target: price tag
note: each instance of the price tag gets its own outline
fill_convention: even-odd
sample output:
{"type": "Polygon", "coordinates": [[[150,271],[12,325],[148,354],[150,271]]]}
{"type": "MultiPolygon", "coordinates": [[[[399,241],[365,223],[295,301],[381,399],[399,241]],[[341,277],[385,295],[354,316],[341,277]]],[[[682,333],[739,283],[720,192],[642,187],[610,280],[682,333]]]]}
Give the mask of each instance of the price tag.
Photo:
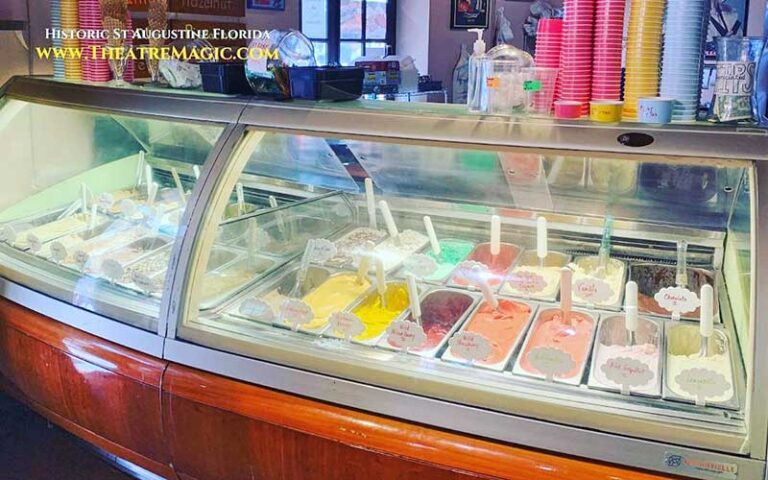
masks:
{"type": "Polygon", "coordinates": [[[601,279],[593,277],[579,279],[575,282],[572,290],[575,297],[588,304],[602,304],[609,300],[614,294],[613,290],[608,283],[601,279]]]}
{"type": "Polygon", "coordinates": [[[85,266],[89,258],[89,254],[81,250],[77,250],[74,254],[73,258],[76,266],[82,270],[85,266]]]}
{"type": "Polygon", "coordinates": [[[13,243],[16,239],[17,235],[14,228],[9,225],[4,225],[0,231],[0,241],[8,243],[13,243]]]}
{"type": "Polygon", "coordinates": [[[128,218],[132,217],[136,214],[137,210],[137,206],[135,202],[129,199],[123,199],[119,205],[119,209],[123,216],[128,218]]]}
{"type": "Polygon", "coordinates": [[[63,261],[67,258],[67,252],[66,248],[62,243],[58,241],[53,241],[49,247],[50,251],[52,260],[57,263],[61,263],[63,261]]]}
{"type": "Polygon", "coordinates": [[[435,273],[438,267],[437,263],[433,258],[423,254],[414,254],[405,258],[403,263],[405,271],[413,274],[418,277],[427,277],[435,273]]]}
{"type": "Polygon", "coordinates": [[[426,342],[427,337],[422,327],[414,322],[403,320],[392,322],[387,329],[387,342],[392,346],[401,349],[402,353],[407,353],[411,349],[420,347],[426,342]]]}
{"type": "Polygon", "coordinates": [[[36,235],[32,234],[28,234],[27,239],[27,244],[31,252],[38,252],[40,251],[42,247],[42,243],[39,238],[36,235]]]}
{"type": "Polygon", "coordinates": [[[245,316],[264,323],[270,323],[274,321],[275,315],[271,307],[267,303],[260,299],[255,297],[245,299],[241,304],[239,308],[240,313],[245,316]]]}
{"type": "Polygon", "coordinates": [[[548,285],[545,279],[541,275],[527,271],[513,271],[510,275],[508,279],[509,286],[514,290],[522,293],[525,295],[532,295],[543,291],[548,285]]]}
{"type": "Polygon", "coordinates": [[[725,376],[712,370],[701,368],[693,368],[682,371],[674,379],[683,391],[694,397],[697,405],[704,406],[707,399],[712,398],[719,397],[731,389],[731,385],[727,380],[725,376]]]}
{"type": "Polygon", "coordinates": [[[547,381],[553,381],[555,376],[563,376],[574,368],[576,364],[571,356],[567,353],[559,349],[548,347],[539,347],[533,349],[528,355],[528,360],[534,368],[546,377],[547,381]]]}
{"type": "Polygon", "coordinates": [[[289,299],[282,302],[280,315],[283,322],[290,325],[294,331],[298,331],[301,326],[311,322],[314,317],[314,313],[309,305],[302,301],[294,299],[289,299]]]}
{"type": "Polygon", "coordinates": [[[523,82],[523,90],[526,91],[537,92],[541,90],[542,88],[542,82],[539,80],[528,80],[523,82]]]}
{"type": "Polygon", "coordinates": [[[458,266],[454,274],[454,279],[464,283],[475,285],[479,284],[481,280],[488,278],[489,274],[488,266],[476,261],[463,261],[458,266]]]}
{"type": "Polygon", "coordinates": [[[339,334],[347,341],[351,340],[351,338],[362,334],[365,330],[365,326],[359,317],[349,312],[337,312],[330,315],[329,322],[333,331],[339,334]]]}
{"type": "Polygon", "coordinates": [[[101,192],[97,198],[97,202],[98,208],[104,211],[108,211],[113,207],[114,203],[114,197],[111,193],[107,192],[101,192]]]}
{"type": "Polygon", "coordinates": [[[124,270],[121,264],[117,261],[113,259],[105,259],[102,263],[101,268],[102,272],[106,278],[112,282],[116,282],[122,278],[124,274],[124,270]]]}
{"type": "Polygon", "coordinates": [[[682,287],[668,287],[662,289],[654,295],[654,299],[660,306],[671,313],[674,319],[679,319],[681,314],[692,312],[696,310],[700,305],[700,301],[696,293],[682,287]]]}
{"type": "Polygon", "coordinates": [[[449,341],[450,348],[450,352],[453,356],[467,360],[470,364],[475,361],[485,361],[492,352],[492,346],[487,338],[479,334],[472,332],[459,332],[452,337],[449,341]]]}
{"type": "Polygon", "coordinates": [[[622,394],[629,395],[631,388],[644,386],[649,384],[654,379],[655,375],[647,365],[636,359],[628,357],[609,358],[600,368],[608,380],[620,386],[622,394]]]}
{"type": "Polygon", "coordinates": [[[150,277],[144,273],[136,271],[131,272],[131,280],[137,288],[147,293],[154,293],[157,289],[157,283],[150,277]]]}
{"type": "Polygon", "coordinates": [[[310,260],[314,263],[322,264],[335,257],[337,253],[337,249],[333,242],[326,239],[315,239],[310,260]]]}

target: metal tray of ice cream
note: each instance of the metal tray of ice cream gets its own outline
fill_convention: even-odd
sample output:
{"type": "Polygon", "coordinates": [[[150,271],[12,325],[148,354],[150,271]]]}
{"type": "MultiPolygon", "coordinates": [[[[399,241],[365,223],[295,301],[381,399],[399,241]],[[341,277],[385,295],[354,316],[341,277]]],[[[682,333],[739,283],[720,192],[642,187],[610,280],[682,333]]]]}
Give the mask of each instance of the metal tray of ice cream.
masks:
{"type": "MultiPolygon", "coordinates": [[[[738,386],[735,376],[737,371],[732,346],[732,340],[727,331],[719,325],[714,325],[714,331],[709,344],[715,346],[724,346],[727,360],[727,371],[730,378],[726,378],[726,381],[730,380],[730,388],[732,392],[729,398],[712,401],[706,401],[706,406],[713,406],[731,410],[738,410],[740,406],[738,396],[738,386]]],[[[675,391],[671,385],[677,375],[670,367],[670,344],[674,341],[671,337],[673,329],[680,326],[690,327],[698,333],[699,327],[698,322],[680,321],[682,322],[665,322],[664,337],[664,358],[663,362],[664,370],[664,379],[662,393],[662,399],[692,404],[696,403],[692,396],[687,396],[683,393],[675,391]]],[[[700,344],[700,337],[695,334],[696,338],[691,340],[697,348],[700,344]]]]}
{"type": "MultiPolygon", "coordinates": [[[[371,288],[370,288],[344,309],[345,312],[352,312],[365,302],[365,300],[374,295],[378,295],[378,291],[375,285],[372,284],[371,288]]],[[[386,327],[382,333],[366,340],[360,340],[353,337],[351,341],[358,344],[370,346],[374,346],[378,344],[386,334],[386,327]]],[[[409,310],[409,306],[406,306],[402,311],[394,317],[390,323],[407,317],[409,310]]],[[[330,337],[337,338],[341,338],[330,326],[323,334],[330,337]]],[[[402,280],[387,281],[388,289],[390,284],[400,284],[403,289],[407,290],[407,286],[402,280]]],[[[423,291],[422,287],[418,288],[423,291]]]]}
{"type": "Polygon", "coordinates": [[[376,230],[366,227],[356,227],[345,231],[334,240],[334,244],[337,248],[337,254],[322,265],[337,268],[342,268],[351,269],[356,268],[355,253],[347,251],[339,247],[340,244],[356,233],[364,233],[370,236],[372,242],[376,245],[387,237],[387,233],[381,230],[376,230]]]}
{"type": "MultiPolygon", "coordinates": [[[[290,217],[280,216],[257,226],[262,234],[257,237],[259,254],[279,258],[288,258],[299,254],[305,247],[307,240],[314,238],[325,238],[334,232],[334,226],[330,220],[299,215],[290,217]]],[[[248,248],[247,226],[249,222],[258,221],[259,217],[248,217],[241,220],[236,220],[231,223],[226,223],[221,227],[222,231],[235,228],[243,231],[238,234],[234,233],[223,235],[227,238],[226,243],[243,248],[248,248]],[[242,228],[238,223],[242,222],[242,228]]],[[[275,212],[279,214],[283,212],[275,212]]]]}
{"type": "MultiPolygon", "coordinates": [[[[525,262],[532,257],[536,258],[536,250],[529,249],[522,252],[515,263],[510,269],[505,279],[499,287],[498,294],[523,299],[527,301],[552,302],[556,301],[558,297],[560,288],[559,270],[558,272],[557,284],[551,295],[545,295],[534,293],[530,295],[525,295],[509,288],[509,279],[517,268],[542,268],[525,262]]],[[[550,251],[545,259],[545,268],[561,268],[567,266],[572,260],[572,256],[568,254],[560,252],[550,251]]],[[[537,273],[534,269],[533,273],[537,273]]]]}
{"type": "MultiPolygon", "coordinates": [[[[503,360],[494,364],[486,364],[479,362],[473,362],[470,366],[497,371],[504,371],[512,358],[519,353],[520,347],[535,317],[540,305],[537,303],[515,298],[500,296],[499,299],[504,299],[527,305],[532,309],[520,332],[506,354],[503,360]]],[[[467,317],[467,319],[461,327],[456,333],[464,332],[470,324],[473,317],[484,301],[481,299],[471,310],[467,317]]],[[[455,356],[451,352],[449,347],[443,353],[440,358],[445,361],[467,364],[465,360],[455,356]]],[[[495,339],[489,338],[492,343],[495,339]]]]}
{"type": "MultiPolygon", "coordinates": [[[[581,301],[577,296],[574,287],[573,304],[589,309],[594,309],[614,311],[619,311],[621,310],[626,280],[629,270],[627,262],[618,258],[610,257],[608,262],[620,262],[622,267],[622,271],[615,285],[606,282],[611,288],[612,292],[618,290],[618,294],[613,302],[605,303],[593,304],[581,301]]],[[[578,256],[574,258],[574,264],[578,264],[580,261],[591,258],[597,258],[597,255],[587,255],[585,256],[578,256]]],[[[574,271],[573,278],[574,284],[578,280],[576,271],[574,271]]],[[[592,275],[589,277],[598,278],[592,275]]]]}
{"type": "MultiPolygon", "coordinates": [[[[621,387],[613,382],[609,385],[601,381],[597,376],[598,368],[599,350],[603,344],[602,339],[617,338],[626,339],[625,318],[623,314],[610,315],[605,313],[599,321],[597,333],[593,343],[589,374],[588,387],[599,390],[621,393],[621,387]]],[[[630,387],[629,395],[656,398],[661,398],[663,353],[663,326],[659,320],[640,315],[639,322],[648,322],[656,328],[655,332],[646,332],[639,328],[636,336],[638,344],[654,342],[657,349],[657,358],[655,368],[651,368],[653,375],[649,386],[642,385],[642,389],[630,387]]],[[[611,358],[618,358],[623,355],[619,355],[611,358]]]]}
{"type": "Polygon", "coordinates": [[[41,213],[37,213],[30,216],[20,218],[8,221],[0,224],[0,242],[11,244],[15,242],[18,234],[29,229],[57,220],[61,216],[69,209],[63,208],[57,208],[52,210],[48,210],[41,213]]]}
{"type": "Polygon", "coordinates": [[[281,265],[275,259],[246,252],[242,250],[229,247],[233,252],[243,252],[232,260],[213,269],[207,270],[202,279],[204,283],[201,292],[201,298],[199,306],[200,310],[209,310],[217,307],[266,276],[281,265]],[[219,281],[216,285],[217,279],[224,279],[219,281]]]}
{"type": "MultiPolygon", "coordinates": [[[[661,268],[668,269],[671,273],[671,280],[664,283],[674,287],[675,279],[676,265],[661,264],[659,263],[644,262],[640,263],[632,263],[629,267],[629,279],[638,283],[639,296],[638,301],[641,315],[651,315],[660,317],[671,318],[671,312],[663,312],[650,294],[644,293],[648,291],[657,292],[661,289],[658,284],[652,287],[654,288],[648,289],[646,284],[638,276],[635,272],[640,269],[661,268]]],[[[719,312],[719,279],[718,271],[697,267],[687,267],[689,281],[686,287],[693,291],[699,296],[699,290],[703,283],[695,280],[702,276],[709,279],[714,290],[714,322],[722,322],[719,312]]],[[[698,321],[699,317],[698,308],[696,311],[681,314],[681,319],[698,321]]]]}
{"type": "MultiPolygon", "coordinates": [[[[512,374],[538,379],[547,380],[545,375],[529,372],[522,368],[521,363],[522,353],[526,350],[531,339],[533,329],[541,314],[546,311],[553,309],[559,309],[559,306],[555,306],[547,307],[542,305],[537,311],[535,316],[529,327],[524,341],[512,367],[512,374]]],[[[581,309],[573,309],[572,311],[586,315],[593,319],[594,325],[590,339],[586,357],[578,374],[568,379],[563,379],[553,378],[553,382],[577,386],[581,384],[589,362],[589,356],[592,351],[600,315],[598,312],[593,312],[581,309]]]]}
{"type": "MultiPolygon", "coordinates": [[[[445,346],[452,335],[462,326],[470,312],[473,311],[481,296],[463,289],[438,287],[429,289],[421,293],[419,300],[420,304],[432,293],[445,291],[470,296],[471,302],[467,308],[441,340],[438,345],[433,348],[428,350],[418,351],[409,350],[408,353],[414,355],[426,358],[432,358],[437,356],[445,346]]],[[[389,350],[396,351],[400,349],[389,344],[387,340],[387,336],[383,335],[377,346],[389,350]]],[[[406,320],[410,318],[411,313],[410,309],[406,309],[400,317],[394,320],[406,320]]]]}
{"type": "Polygon", "coordinates": [[[44,243],[38,251],[32,253],[37,256],[49,261],[56,263],[67,261],[76,249],[77,245],[90,239],[98,236],[105,232],[110,226],[111,222],[103,222],[92,229],[88,228],[68,233],[44,243]],[[52,246],[57,243],[61,244],[63,240],[72,237],[73,245],[64,249],[65,258],[59,261],[53,258],[52,246]]]}

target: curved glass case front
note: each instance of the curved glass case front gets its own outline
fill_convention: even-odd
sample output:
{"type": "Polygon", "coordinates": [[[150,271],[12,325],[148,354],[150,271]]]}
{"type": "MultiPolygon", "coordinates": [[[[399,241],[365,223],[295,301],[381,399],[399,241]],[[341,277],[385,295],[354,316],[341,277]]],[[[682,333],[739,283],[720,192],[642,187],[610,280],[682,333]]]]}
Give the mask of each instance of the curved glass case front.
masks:
{"type": "Polygon", "coordinates": [[[0,268],[4,277],[45,294],[141,328],[156,332],[173,245],[184,230],[181,224],[190,197],[203,166],[225,127],[213,124],[199,124],[93,112],[8,99],[0,110],[0,141],[4,146],[3,166],[14,174],[0,178],[0,257],[0,268]]]}
{"type": "Polygon", "coordinates": [[[559,152],[536,149],[475,149],[282,134],[249,129],[236,149],[205,211],[189,264],[177,338],[267,361],[395,390],[539,419],[683,445],[737,453],[748,451],[748,411],[750,308],[751,162],[559,152]],[[326,190],[317,197],[222,221],[237,182],[246,186],[265,183],[326,190]],[[301,146],[299,155],[289,155],[291,144],[301,146]]]}

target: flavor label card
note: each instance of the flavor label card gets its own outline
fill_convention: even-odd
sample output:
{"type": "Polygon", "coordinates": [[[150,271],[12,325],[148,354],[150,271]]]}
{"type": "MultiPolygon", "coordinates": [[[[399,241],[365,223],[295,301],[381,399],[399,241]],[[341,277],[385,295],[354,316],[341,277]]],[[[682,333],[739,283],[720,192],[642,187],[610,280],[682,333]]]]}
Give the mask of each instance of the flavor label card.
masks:
{"type": "Polygon", "coordinates": [[[153,293],[157,290],[157,286],[156,282],[147,275],[140,272],[135,271],[131,273],[131,280],[137,288],[147,293],[153,293]]]}
{"type": "Polygon", "coordinates": [[[600,278],[591,277],[577,280],[573,285],[573,295],[584,303],[591,304],[601,304],[607,301],[612,297],[614,293],[610,285],[600,278]]]}
{"type": "Polygon", "coordinates": [[[73,258],[75,263],[78,268],[82,270],[85,266],[89,258],[89,254],[81,250],[77,250],[74,254],[73,258]]]}
{"type": "Polygon", "coordinates": [[[403,320],[392,322],[387,329],[387,342],[391,345],[400,349],[404,353],[413,348],[418,348],[426,342],[427,337],[422,327],[414,322],[403,320]]]}
{"type": "Polygon", "coordinates": [[[719,397],[731,389],[731,384],[727,380],[725,376],[712,370],[701,368],[693,368],[682,371],[674,379],[683,391],[694,397],[697,405],[704,406],[707,399],[719,397]]]}
{"type": "Polygon", "coordinates": [[[311,322],[314,317],[313,311],[309,305],[302,301],[294,299],[288,299],[283,302],[281,306],[281,318],[283,322],[291,326],[294,331],[298,331],[301,326],[311,322]]]}
{"type": "Polygon", "coordinates": [[[106,278],[112,282],[116,282],[122,278],[124,274],[124,270],[121,264],[117,261],[113,259],[107,259],[103,261],[101,266],[102,272],[106,278]]]}
{"type": "Polygon", "coordinates": [[[610,358],[600,367],[601,371],[605,374],[607,379],[620,386],[622,394],[629,395],[631,388],[644,386],[648,384],[654,379],[655,375],[645,364],[636,359],[625,357],[610,358]]]}
{"type": "Polygon", "coordinates": [[[310,261],[314,263],[323,264],[337,255],[337,249],[333,242],[326,239],[315,239],[308,241],[312,246],[310,261]]]}
{"type": "Polygon", "coordinates": [[[478,285],[482,281],[488,278],[490,274],[487,266],[477,261],[463,261],[458,266],[454,274],[454,278],[459,281],[474,285],[478,285]]]}
{"type": "Polygon", "coordinates": [[[419,277],[427,277],[433,274],[437,270],[438,266],[434,259],[424,254],[415,254],[407,257],[403,262],[405,271],[419,277]]]}
{"type": "Polygon", "coordinates": [[[553,381],[555,376],[561,376],[572,370],[576,365],[572,357],[567,353],[559,349],[548,347],[536,347],[528,355],[528,360],[534,368],[546,377],[547,381],[553,381]]]}
{"type": "Polygon", "coordinates": [[[137,207],[135,202],[129,199],[125,199],[120,202],[119,207],[120,211],[125,217],[129,218],[134,216],[137,211],[137,207]]]}
{"type": "Polygon", "coordinates": [[[350,341],[354,337],[362,334],[365,330],[364,324],[358,316],[350,312],[335,312],[329,317],[329,322],[333,331],[343,337],[346,341],[350,341]]]}
{"type": "Polygon", "coordinates": [[[253,298],[247,298],[240,304],[239,309],[240,314],[258,321],[269,323],[273,321],[275,316],[273,311],[267,303],[260,299],[255,297],[253,298]]]}
{"type": "Polygon", "coordinates": [[[700,306],[700,301],[696,293],[682,287],[668,287],[662,289],[654,295],[655,301],[663,308],[671,312],[674,319],[679,319],[681,314],[689,313],[694,311],[700,306]]]}
{"type": "Polygon", "coordinates": [[[492,348],[489,340],[482,335],[472,332],[459,332],[449,340],[450,352],[453,356],[466,360],[471,364],[476,361],[484,361],[491,354],[492,348]]]}
{"type": "Polygon", "coordinates": [[[533,295],[544,290],[548,285],[545,279],[540,275],[532,272],[524,271],[520,271],[518,272],[513,272],[508,279],[508,283],[511,288],[526,295],[533,295]]]}
{"type": "Polygon", "coordinates": [[[27,237],[27,244],[31,252],[38,252],[40,251],[42,247],[42,243],[40,239],[35,235],[30,233],[27,237]]]}
{"type": "Polygon", "coordinates": [[[4,225],[0,231],[0,241],[9,243],[13,243],[16,239],[16,233],[13,227],[9,225],[4,225]]]}
{"type": "Polygon", "coordinates": [[[58,241],[54,241],[50,246],[50,250],[51,258],[55,263],[60,263],[66,259],[67,255],[67,251],[65,247],[62,243],[58,241]]]}
{"type": "Polygon", "coordinates": [[[103,192],[98,195],[97,200],[97,204],[99,209],[106,211],[111,209],[114,203],[114,197],[111,193],[107,192],[103,192]]]}

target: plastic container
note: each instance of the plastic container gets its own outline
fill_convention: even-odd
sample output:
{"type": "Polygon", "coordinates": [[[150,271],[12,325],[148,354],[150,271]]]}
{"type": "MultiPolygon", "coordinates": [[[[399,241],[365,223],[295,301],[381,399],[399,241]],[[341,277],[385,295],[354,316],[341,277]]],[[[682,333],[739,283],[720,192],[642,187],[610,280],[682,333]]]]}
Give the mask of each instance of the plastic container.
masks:
{"type": "Polygon", "coordinates": [[[206,62],[199,64],[202,81],[202,86],[204,91],[226,94],[253,94],[246,78],[243,63],[233,62],[206,62]]]}
{"type": "Polygon", "coordinates": [[[313,67],[289,67],[289,76],[292,98],[314,100],[347,101],[359,98],[362,94],[364,69],[359,67],[313,67]]]}

